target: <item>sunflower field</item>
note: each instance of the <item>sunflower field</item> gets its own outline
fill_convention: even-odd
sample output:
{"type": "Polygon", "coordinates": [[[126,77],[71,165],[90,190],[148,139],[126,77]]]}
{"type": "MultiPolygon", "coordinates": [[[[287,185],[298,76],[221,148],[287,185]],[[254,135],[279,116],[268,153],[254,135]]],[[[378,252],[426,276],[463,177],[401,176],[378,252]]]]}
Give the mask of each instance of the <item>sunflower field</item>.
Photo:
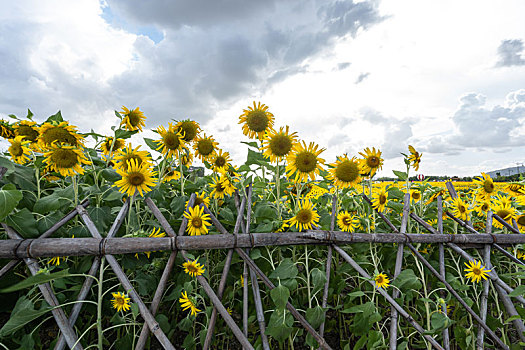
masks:
{"type": "Polygon", "coordinates": [[[525,182],[496,183],[484,172],[470,182],[409,182],[410,172],[417,171],[424,158],[413,146],[407,145],[403,169],[394,172],[397,182],[381,182],[374,179],[383,166],[382,150],[369,146],[355,155],[343,154],[332,160],[324,159],[322,145],[302,140],[289,126],[280,126],[267,105],[254,102],[240,113],[238,133],[246,135],[242,145],[248,149],[246,163],[234,165],[228,152],[194,120],[179,120],[152,129],[159,137],[133,145],[129,139],[144,130],[147,118],[139,108],[117,110],[111,136],[80,131],[58,113],[38,123],[30,111],[26,117],[0,121],[0,134],[9,145],[1,160],[0,199],[0,246],[18,238],[16,252],[28,242],[27,253],[38,237],[68,238],[67,242],[107,237],[163,239],[177,235],[199,238],[222,234],[252,235],[252,249],[181,249],[144,251],[151,246],[126,254],[93,256],[65,250],[58,256],[13,259],[0,256],[0,349],[164,349],[243,349],[432,349],[525,348],[525,284],[523,244],[503,244],[491,252],[490,244],[448,245],[418,241],[411,244],[366,242],[332,245],[314,235],[338,233],[340,237],[394,233],[459,235],[482,233],[515,235],[525,230],[525,182]],[[311,244],[254,245],[253,236],[262,237],[311,237],[311,244]],[[430,271],[430,266],[439,271],[440,277],[430,271]],[[486,328],[478,325],[481,317],[486,328]]]}

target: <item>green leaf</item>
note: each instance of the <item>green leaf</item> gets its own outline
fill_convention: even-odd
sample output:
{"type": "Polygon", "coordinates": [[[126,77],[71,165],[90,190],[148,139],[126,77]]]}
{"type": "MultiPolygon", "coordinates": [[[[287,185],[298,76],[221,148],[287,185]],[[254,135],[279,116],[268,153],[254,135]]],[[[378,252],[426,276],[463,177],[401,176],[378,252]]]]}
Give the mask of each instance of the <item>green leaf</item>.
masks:
{"type": "Polygon", "coordinates": [[[33,208],[33,212],[39,213],[41,214],[45,214],[58,209],[64,204],[64,199],[60,200],[59,196],[55,193],[52,194],[38,199],[33,208]]]}
{"type": "Polygon", "coordinates": [[[518,315],[515,315],[510,317],[505,320],[504,324],[508,324],[515,320],[518,320],[522,318],[518,315]]]}
{"type": "Polygon", "coordinates": [[[116,138],[128,139],[129,138],[133,135],[137,133],[140,130],[130,131],[119,129],[115,131],[115,133],[116,138]]]}
{"type": "Polygon", "coordinates": [[[100,173],[101,176],[106,180],[111,183],[113,183],[121,179],[121,176],[113,169],[103,169],[100,173]]]}
{"type": "Polygon", "coordinates": [[[91,207],[89,208],[88,209],[88,213],[95,225],[99,231],[104,237],[105,233],[105,232],[109,225],[110,220],[111,222],[111,217],[109,216],[110,208],[108,207],[91,207]]]}
{"type": "Polygon", "coordinates": [[[314,294],[324,288],[324,286],[326,282],[326,273],[317,268],[313,268],[311,272],[313,285],[314,286],[313,290],[313,294],[314,294]]]}
{"type": "Polygon", "coordinates": [[[180,197],[175,197],[170,204],[170,209],[171,207],[172,212],[171,214],[176,218],[177,218],[181,217],[185,209],[185,204],[189,197],[185,196],[178,196],[180,197]]]}
{"type": "Polygon", "coordinates": [[[148,138],[144,138],[145,143],[153,150],[156,150],[158,147],[159,146],[156,141],[153,140],[148,138]]]}
{"type": "Polygon", "coordinates": [[[37,226],[37,222],[34,218],[32,213],[26,208],[23,209],[6,217],[5,222],[9,225],[13,227],[23,238],[35,238],[39,235],[39,231],[37,226]]]}
{"type": "Polygon", "coordinates": [[[367,335],[361,336],[354,346],[353,350],[358,350],[363,349],[368,340],[367,335]]]}
{"type": "Polygon", "coordinates": [[[7,176],[14,172],[15,168],[15,164],[11,161],[8,159],[4,157],[0,157],[0,167],[4,167],[7,168],[7,172],[3,175],[6,176],[7,176]]]}
{"type": "Polygon", "coordinates": [[[510,297],[515,297],[520,296],[525,294],[525,285],[520,285],[517,287],[510,293],[509,294],[510,297]]]}
{"type": "Polygon", "coordinates": [[[278,279],[292,279],[296,277],[298,273],[298,270],[295,263],[289,258],[285,258],[274,271],[271,272],[270,277],[271,278],[278,279]]]}
{"type": "Polygon", "coordinates": [[[4,185],[0,191],[0,221],[4,221],[5,217],[16,207],[23,196],[21,191],[17,190],[15,186],[11,184],[6,184],[8,185],[4,185]]]}
{"type": "Polygon", "coordinates": [[[286,287],[281,284],[279,284],[279,285],[270,291],[270,293],[271,297],[275,304],[277,309],[283,309],[285,308],[288,301],[289,295],[290,297],[290,292],[287,287],[286,287]]]}
{"type": "Polygon", "coordinates": [[[409,175],[405,172],[404,172],[393,170],[393,173],[401,180],[406,181],[406,180],[408,176],[409,175]]]}
{"type": "Polygon", "coordinates": [[[276,309],[272,314],[267,328],[265,334],[270,336],[275,339],[280,343],[283,343],[291,334],[293,330],[293,316],[289,315],[286,310],[276,309]]]}
{"type": "Polygon", "coordinates": [[[397,287],[402,291],[414,290],[418,290],[422,288],[422,284],[412,269],[406,269],[401,272],[394,280],[392,284],[397,287]]]}
{"type": "Polygon", "coordinates": [[[266,162],[262,153],[256,152],[250,149],[248,149],[247,162],[246,160],[245,165],[259,164],[260,161],[266,163],[266,162]]]}
{"type": "Polygon", "coordinates": [[[28,323],[32,321],[51,310],[50,307],[39,309],[41,310],[35,310],[33,305],[28,299],[23,298],[18,301],[16,306],[12,313],[10,318],[4,325],[0,330],[0,338],[4,338],[10,335],[20,329],[28,323]]]}
{"type": "Polygon", "coordinates": [[[306,312],[306,318],[307,320],[312,326],[313,327],[317,329],[325,319],[325,314],[323,308],[318,305],[317,307],[307,309],[306,312]]]}
{"type": "Polygon", "coordinates": [[[277,217],[277,212],[275,208],[265,203],[264,203],[257,205],[255,209],[255,216],[257,220],[265,218],[268,219],[273,219],[277,217]]]}
{"type": "Polygon", "coordinates": [[[64,121],[61,114],[61,113],[60,109],[56,114],[50,116],[46,121],[47,122],[54,122],[59,123],[64,121]]]}
{"type": "Polygon", "coordinates": [[[241,143],[245,144],[251,147],[258,149],[258,145],[257,142],[249,142],[241,141],[241,143]]]}
{"type": "Polygon", "coordinates": [[[450,320],[445,314],[438,312],[434,312],[431,317],[431,325],[432,329],[431,331],[432,333],[436,333],[441,331],[446,328],[450,325],[450,320]]]}
{"type": "Polygon", "coordinates": [[[48,274],[42,273],[37,274],[29,277],[22,281],[11,286],[6,288],[0,289],[0,293],[9,293],[20,290],[40,284],[48,282],[57,279],[71,276],[68,269],[64,270],[57,272],[48,274]]]}

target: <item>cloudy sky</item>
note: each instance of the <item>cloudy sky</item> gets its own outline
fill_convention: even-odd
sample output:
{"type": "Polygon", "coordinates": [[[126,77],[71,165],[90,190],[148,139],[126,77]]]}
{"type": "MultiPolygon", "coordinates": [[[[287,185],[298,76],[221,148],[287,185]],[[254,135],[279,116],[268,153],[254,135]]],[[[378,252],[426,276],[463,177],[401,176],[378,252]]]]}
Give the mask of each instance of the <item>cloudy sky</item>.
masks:
{"type": "MultiPolygon", "coordinates": [[[[247,150],[238,143],[244,139],[237,117],[255,100],[267,104],[276,118],[276,126],[289,125],[305,142],[314,141],[327,149],[323,154],[328,163],[343,153],[354,155],[365,147],[380,147],[386,161],[381,176],[392,176],[391,170],[405,168],[400,155],[411,144],[424,153],[420,173],[431,175],[472,175],[525,162],[525,1],[413,1],[219,0],[212,1],[74,0],[18,1],[0,0],[0,118],[7,119],[8,113],[24,117],[29,107],[40,122],[58,110],[82,131],[92,130],[108,134],[117,121],[113,111],[123,106],[138,107],[146,113],[148,129],[173,120],[194,119],[230,153],[237,164],[244,163],[247,150]]],[[[143,136],[155,138],[155,134],[148,130],[143,136]]]]}

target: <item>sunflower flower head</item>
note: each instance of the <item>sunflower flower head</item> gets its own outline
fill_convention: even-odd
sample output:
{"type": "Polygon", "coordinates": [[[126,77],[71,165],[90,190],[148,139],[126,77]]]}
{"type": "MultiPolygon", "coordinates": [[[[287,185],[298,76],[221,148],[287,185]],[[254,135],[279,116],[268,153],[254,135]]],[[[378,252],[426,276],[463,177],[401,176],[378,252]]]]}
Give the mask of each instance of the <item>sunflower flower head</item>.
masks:
{"type": "Polygon", "coordinates": [[[518,226],[518,229],[522,232],[524,232],[525,228],[525,215],[520,215],[516,218],[516,222],[518,226]]]}
{"type": "Polygon", "coordinates": [[[213,183],[210,185],[212,189],[210,196],[217,199],[224,199],[225,195],[231,196],[235,191],[235,188],[227,176],[223,175],[222,175],[218,178],[214,177],[213,179],[213,183]]]}
{"type": "Polygon", "coordinates": [[[155,141],[158,146],[156,150],[160,150],[166,157],[170,157],[179,154],[183,147],[185,143],[183,136],[171,122],[168,125],[168,130],[165,129],[164,126],[159,126],[157,129],[158,134],[161,136],[161,139],[155,141]]]}
{"type": "Polygon", "coordinates": [[[360,174],[361,172],[361,165],[359,161],[353,156],[350,160],[346,154],[344,156],[338,157],[336,162],[330,165],[332,166],[327,177],[330,180],[332,180],[335,186],[341,188],[345,188],[354,187],[360,183],[362,179],[360,174]]]}
{"type": "Polygon", "coordinates": [[[181,293],[181,298],[179,298],[179,302],[181,303],[181,306],[184,311],[189,309],[190,311],[190,315],[194,316],[198,315],[196,314],[201,311],[196,306],[196,304],[193,298],[189,297],[188,296],[186,291],[185,291],[181,293]]]}
{"type": "Polygon", "coordinates": [[[217,150],[213,155],[211,158],[211,164],[213,171],[217,172],[221,172],[225,171],[229,168],[231,160],[230,156],[228,152],[223,152],[222,150],[218,149],[217,150]]]}
{"type": "Polygon", "coordinates": [[[186,232],[191,236],[198,235],[203,235],[208,234],[208,228],[211,224],[209,221],[209,214],[204,214],[204,207],[196,206],[198,207],[191,207],[184,213],[184,217],[189,220],[186,228],[186,232]]]}
{"type": "Polygon", "coordinates": [[[55,123],[47,122],[38,128],[39,135],[38,138],[38,145],[41,149],[45,150],[52,146],[56,141],[56,143],[65,144],[73,146],[79,146],[83,145],[84,141],[83,136],[77,133],[75,126],[69,125],[68,121],[64,121],[59,123],[55,123]]]}
{"type": "Polygon", "coordinates": [[[490,200],[491,196],[496,193],[495,192],[495,186],[493,181],[489,175],[485,173],[481,173],[482,177],[480,178],[474,178],[472,182],[480,187],[477,190],[478,196],[484,200],[490,200]]]}
{"type": "Polygon", "coordinates": [[[322,148],[318,149],[318,145],[312,142],[307,147],[305,142],[303,140],[302,143],[297,143],[294,147],[292,151],[287,157],[287,163],[286,170],[290,178],[294,177],[294,182],[306,182],[309,178],[313,181],[316,175],[319,175],[325,160],[318,156],[326,149],[322,148]]]}
{"type": "Polygon", "coordinates": [[[456,197],[458,198],[453,199],[451,205],[451,209],[452,213],[455,217],[465,221],[468,220],[471,209],[470,210],[468,206],[460,197],[456,197]]]}
{"type": "MultiPolygon", "coordinates": [[[[512,221],[517,219],[517,210],[512,207],[511,203],[495,200],[491,209],[493,213],[497,215],[504,220],[510,225],[512,225],[512,221]]],[[[494,226],[501,229],[505,226],[498,221],[494,219],[493,224],[494,226]]]]}
{"type": "Polygon", "coordinates": [[[377,288],[381,288],[385,289],[388,288],[390,281],[387,276],[387,275],[383,273],[378,273],[374,278],[375,283],[377,288]]]}
{"type": "Polygon", "coordinates": [[[120,124],[122,126],[129,131],[133,131],[137,130],[142,131],[142,128],[145,127],[145,122],[146,118],[144,114],[138,107],[134,109],[129,109],[122,105],[122,110],[120,113],[123,117],[123,118],[120,124]]]}
{"type": "MultiPolygon", "coordinates": [[[[165,237],[166,235],[166,233],[160,231],[160,228],[153,228],[152,232],[147,236],[150,238],[154,238],[165,237]]],[[[151,252],[149,251],[148,251],[143,253],[147,254],[146,255],[149,260],[151,252]]],[[[138,253],[134,255],[138,258],[138,253]]]]}
{"type": "Polygon", "coordinates": [[[214,140],[212,136],[207,137],[204,132],[203,136],[198,136],[195,138],[193,146],[196,156],[203,160],[209,161],[213,156],[218,148],[218,143],[214,140]]]}
{"type": "Polygon", "coordinates": [[[372,204],[373,208],[381,212],[383,212],[388,202],[388,192],[387,192],[385,187],[384,186],[380,186],[380,187],[373,190],[372,193],[372,204]]]}
{"type": "Polygon", "coordinates": [[[422,194],[420,190],[416,189],[411,189],[410,192],[410,196],[412,201],[416,203],[417,202],[419,202],[422,198],[422,194]]]}
{"type": "Polygon", "coordinates": [[[170,168],[166,169],[165,175],[162,180],[162,182],[168,182],[172,180],[176,180],[180,179],[181,175],[181,174],[177,169],[173,167],[168,167],[170,168]]]}
{"type": "Polygon", "coordinates": [[[337,222],[338,226],[342,231],[349,232],[354,232],[355,230],[359,225],[359,218],[355,215],[346,211],[339,213],[337,217],[337,222]]]}
{"type": "Polygon", "coordinates": [[[366,176],[373,177],[377,171],[382,169],[383,161],[381,157],[382,152],[378,149],[377,151],[374,147],[371,149],[367,147],[364,151],[358,153],[364,158],[361,161],[363,172],[362,174],[366,176]]]}
{"type": "Polygon", "coordinates": [[[33,121],[23,120],[13,125],[13,129],[15,134],[15,136],[23,136],[24,140],[28,140],[32,144],[36,142],[39,135],[38,129],[36,126],[37,123],[33,121]]]}
{"type": "Polygon", "coordinates": [[[116,169],[117,173],[123,178],[115,182],[114,186],[118,187],[120,193],[126,193],[131,197],[138,191],[142,197],[147,192],[151,191],[151,187],[155,185],[156,180],[154,177],[157,173],[150,168],[150,164],[144,162],[139,165],[135,159],[129,159],[127,166],[127,170],[120,168],[116,169]]]}
{"type": "Polygon", "coordinates": [[[469,279],[473,282],[479,282],[483,279],[486,280],[488,274],[491,270],[486,269],[485,266],[482,266],[480,261],[469,261],[469,264],[465,263],[466,267],[467,267],[464,271],[466,272],[465,277],[469,279]]]}
{"type": "MultiPolygon", "coordinates": [[[[207,207],[209,207],[210,201],[210,199],[204,191],[201,191],[201,193],[195,192],[195,199],[193,207],[200,206],[200,204],[204,204],[207,207]]],[[[189,200],[185,202],[185,207],[188,207],[189,201],[189,200]]]]}
{"type": "Polygon", "coordinates": [[[256,104],[254,100],[253,107],[250,106],[243,110],[243,114],[240,115],[239,120],[239,124],[243,124],[242,128],[243,130],[243,134],[247,136],[252,139],[257,137],[260,141],[264,138],[265,132],[273,128],[274,122],[274,118],[273,114],[268,111],[268,106],[264,105],[259,102],[256,104]]]}
{"type": "Polygon", "coordinates": [[[421,161],[422,153],[417,152],[413,146],[410,145],[408,146],[410,154],[408,157],[408,160],[412,165],[415,171],[417,171],[419,170],[419,166],[421,161]]]}
{"type": "Polygon", "coordinates": [[[136,164],[140,166],[144,163],[145,164],[151,165],[152,163],[151,157],[148,151],[140,151],[140,145],[133,149],[130,143],[126,147],[118,151],[118,152],[115,156],[116,165],[115,167],[120,169],[126,171],[128,170],[129,160],[135,160],[136,164]]]}
{"type": "Polygon", "coordinates": [[[20,164],[24,164],[28,162],[32,153],[31,148],[27,147],[30,143],[30,140],[25,140],[23,136],[17,136],[8,140],[10,144],[8,151],[11,157],[14,162],[20,164]]]}
{"type": "Polygon", "coordinates": [[[117,138],[114,142],[114,137],[106,137],[105,139],[100,146],[103,154],[106,155],[110,155],[111,153],[115,153],[126,146],[125,141],[124,139],[117,138]]]}
{"type": "Polygon", "coordinates": [[[2,119],[0,121],[0,136],[6,139],[10,139],[15,137],[15,133],[13,129],[10,125],[9,122],[2,119]]]}
{"type": "Polygon", "coordinates": [[[263,139],[263,155],[267,158],[269,158],[272,163],[279,161],[286,157],[291,152],[293,148],[297,143],[297,132],[289,133],[289,126],[285,127],[280,127],[279,131],[275,131],[273,128],[266,131],[265,135],[263,139]]]}
{"type": "Polygon", "coordinates": [[[319,221],[319,215],[315,210],[312,203],[308,199],[304,199],[300,204],[295,216],[290,219],[286,220],[286,223],[291,227],[295,226],[300,232],[304,229],[312,229],[313,225],[317,225],[319,221]]]}
{"type": "Polygon", "coordinates": [[[197,261],[199,260],[194,260],[192,261],[188,261],[183,263],[184,271],[192,277],[198,276],[202,275],[205,271],[204,267],[197,261]]]}
{"type": "Polygon", "coordinates": [[[54,257],[50,259],[49,260],[47,263],[49,265],[53,265],[58,266],[60,265],[60,261],[61,257],[54,257]]]}
{"type": "Polygon", "coordinates": [[[130,308],[130,298],[124,293],[116,292],[118,293],[112,293],[113,298],[112,301],[113,308],[120,312],[121,311],[123,310],[125,312],[129,310],[130,308]]]}
{"type": "Polygon", "coordinates": [[[192,141],[197,137],[201,130],[200,125],[195,121],[193,121],[188,119],[186,120],[180,121],[176,124],[176,128],[179,133],[183,135],[183,140],[188,143],[192,141]]]}
{"type": "Polygon", "coordinates": [[[84,174],[84,171],[82,167],[83,164],[92,164],[87,159],[83,152],[80,148],[66,144],[59,144],[55,142],[49,147],[47,152],[43,153],[45,157],[44,161],[51,170],[59,173],[63,176],[72,176],[76,174],[84,174]]]}

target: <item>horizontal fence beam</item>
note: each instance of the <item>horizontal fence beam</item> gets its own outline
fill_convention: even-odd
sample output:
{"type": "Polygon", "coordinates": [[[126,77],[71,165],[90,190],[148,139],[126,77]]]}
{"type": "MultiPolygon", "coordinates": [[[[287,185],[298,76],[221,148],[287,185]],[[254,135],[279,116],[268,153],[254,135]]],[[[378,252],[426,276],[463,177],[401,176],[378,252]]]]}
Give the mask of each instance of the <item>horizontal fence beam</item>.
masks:
{"type": "Polygon", "coordinates": [[[247,248],[266,246],[335,244],[343,245],[357,243],[453,243],[458,245],[501,244],[525,244],[525,235],[521,234],[419,234],[377,233],[373,234],[363,233],[349,233],[337,231],[328,231],[312,230],[307,232],[271,233],[258,233],[243,235],[222,234],[198,236],[186,236],[151,238],[147,237],[121,238],[57,238],[35,239],[12,239],[0,241],[0,258],[14,259],[52,257],[61,256],[100,256],[108,254],[126,254],[159,251],[193,250],[247,248]]]}

